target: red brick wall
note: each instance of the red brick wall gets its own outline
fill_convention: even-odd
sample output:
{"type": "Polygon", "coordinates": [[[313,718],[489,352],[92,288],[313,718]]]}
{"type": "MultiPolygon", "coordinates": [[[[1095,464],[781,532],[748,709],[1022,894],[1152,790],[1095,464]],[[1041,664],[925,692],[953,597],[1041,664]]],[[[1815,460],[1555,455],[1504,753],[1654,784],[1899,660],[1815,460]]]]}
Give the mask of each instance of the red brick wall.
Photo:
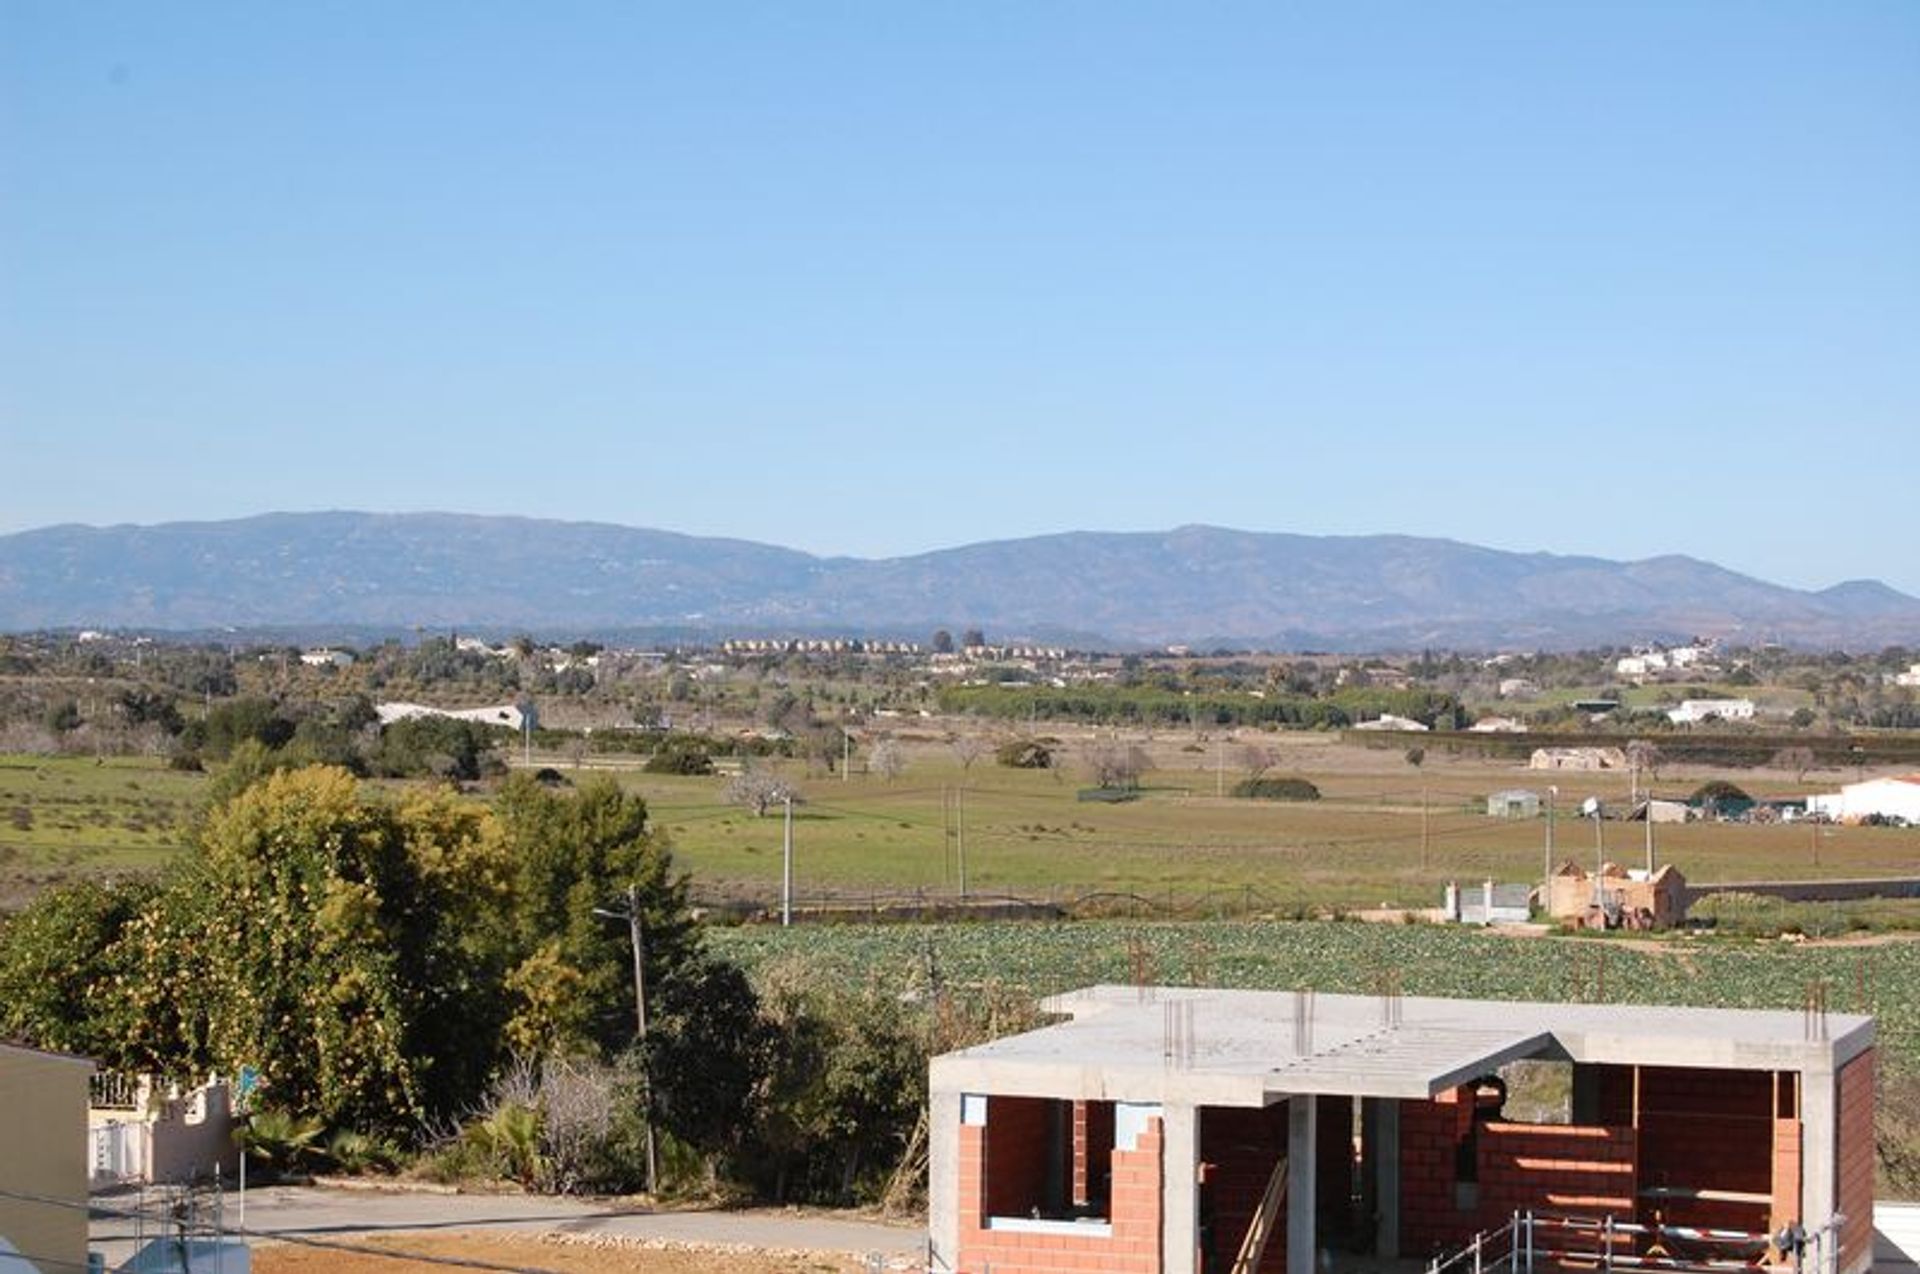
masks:
{"type": "Polygon", "coordinates": [[[1840,1270],[1844,1273],[1870,1256],[1873,1227],[1875,1052],[1870,1049],[1842,1067],[1838,1077],[1837,1121],[1838,1125],[1837,1210],[1848,1219],[1842,1229],[1840,1244],[1840,1270]]]}
{"type": "Polygon", "coordinates": [[[1798,1119],[1777,1119],[1774,1126],[1772,1201],[1768,1229],[1775,1232],[1801,1219],[1802,1171],[1802,1125],[1798,1119]]]}
{"type": "MultiPolygon", "coordinates": [[[[1163,1130],[1160,1119],[1152,1119],[1132,1149],[1112,1151],[1111,1236],[1101,1237],[1059,1233],[1027,1233],[986,1229],[985,1193],[993,1187],[986,1173],[989,1137],[999,1132],[1000,1102],[1013,1099],[990,1098],[987,1126],[963,1125],[959,1131],[959,1249],[956,1270],[963,1274],[1060,1274],[1158,1274],[1161,1268],[1163,1130]]],[[[1044,1147],[1044,1114],[1040,1125],[1044,1147]]]]}
{"type": "Polygon", "coordinates": [[[1474,1206],[1464,1209],[1457,1206],[1457,1156],[1473,1125],[1470,1093],[1460,1089],[1429,1102],[1400,1102],[1401,1176],[1401,1252],[1409,1257],[1453,1248],[1469,1240],[1475,1232],[1503,1224],[1515,1210],[1529,1209],[1626,1219],[1632,1215],[1636,1185],[1637,1140],[1631,1128],[1615,1127],[1482,1123],[1474,1159],[1478,1181],[1474,1206]]]}
{"type": "Polygon", "coordinates": [[[1636,1136],[1631,1128],[1490,1123],[1481,1126],[1478,1147],[1479,1183],[1478,1228],[1496,1227],[1518,1210],[1550,1211],[1577,1215],[1630,1217],[1635,1205],[1636,1136]]]}
{"type": "Polygon", "coordinates": [[[1104,1212],[1108,1195],[1109,1154],[1114,1139],[1114,1103],[1078,1101],[1073,1104],[1071,1201],[1076,1205],[1104,1212]]]}
{"type": "Polygon", "coordinates": [[[1472,1107],[1457,1089],[1430,1101],[1402,1100],[1399,1104],[1401,1161],[1400,1249],[1403,1255],[1414,1256],[1454,1246],[1470,1237],[1475,1229],[1474,1218],[1455,1209],[1456,1149],[1471,1126],[1472,1107]]]}
{"type": "MultiPolygon", "coordinates": [[[[1276,1165],[1288,1148],[1287,1108],[1284,1103],[1266,1109],[1202,1108],[1200,1112],[1200,1160],[1207,1165],[1202,1207],[1210,1207],[1212,1216],[1213,1250],[1223,1269],[1228,1266],[1237,1254],[1276,1165]]],[[[1283,1215],[1260,1265],[1258,1274],[1284,1274],[1286,1266],[1285,1220],[1283,1215]]]]}

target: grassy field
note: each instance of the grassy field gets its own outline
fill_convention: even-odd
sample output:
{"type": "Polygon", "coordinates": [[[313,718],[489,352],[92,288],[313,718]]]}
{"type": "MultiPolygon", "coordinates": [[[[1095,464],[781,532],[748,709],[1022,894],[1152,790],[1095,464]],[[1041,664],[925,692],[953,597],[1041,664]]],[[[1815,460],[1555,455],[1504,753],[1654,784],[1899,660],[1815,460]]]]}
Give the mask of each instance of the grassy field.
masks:
{"type": "MultiPolygon", "coordinates": [[[[908,766],[893,782],[871,775],[809,775],[798,761],[782,769],[805,797],[795,819],[796,882],[803,899],[958,890],[962,818],[968,891],[1072,898],[1102,892],[1138,895],[1200,914],[1251,908],[1289,914],[1313,909],[1435,905],[1444,880],[1534,881],[1542,874],[1547,820],[1503,820],[1484,814],[1485,795],[1501,788],[1559,786],[1555,857],[1594,861],[1594,824],[1569,816],[1588,795],[1624,808],[1630,792],[1627,774],[1532,773],[1508,761],[1447,755],[1437,747],[1415,768],[1398,751],[1351,747],[1320,734],[1135,735],[1154,757],[1140,798],[1122,805],[1080,800],[1078,756],[1094,735],[1057,729],[1066,766],[1053,772],[1014,771],[984,758],[964,769],[937,735],[899,734],[908,766]],[[1305,775],[1321,788],[1323,800],[1303,803],[1248,801],[1217,795],[1239,779],[1242,746],[1256,741],[1277,751],[1271,776],[1305,775]]],[[[207,779],[143,759],[0,756],[0,907],[74,874],[155,867],[181,846],[207,779]]],[[[1698,823],[1657,829],[1659,855],[1698,882],[1894,874],[1920,871],[1920,830],[1698,823]]],[[[688,778],[644,774],[630,761],[611,772],[645,799],[702,894],[771,899],[778,893],[783,820],[726,804],[724,776],[688,778]]],[[[1731,776],[1754,794],[1795,794],[1832,787],[1854,774],[1815,773],[1802,783],[1786,772],[1664,769],[1652,786],[1662,796],[1684,796],[1707,778],[1731,776]]],[[[1609,822],[1602,825],[1607,856],[1632,866],[1644,855],[1644,826],[1609,822]]],[[[1898,907],[1861,915],[1874,925],[1901,924],[1905,913],[1898,907]]],[[[581,780],[566,758],[534,758],[581,780]]]]}
{"type": "Polygon", "coordinates": [[[0,755],[0,908],[61,880],[109,871],[150,870],[162,864],[185,844],[188,824],[206,786],[204,775],[169,771],[161,761],[145,758],[48,757],[0,755]]]}
{"type": "MultiPolygon", "coordinates": [[[[803,894],[957,888],[959,869],[955,790],[964,788],[967,883],[973,892],[1072,894],[1108,890],[1181,898],[1254,890],[1284,906],[1435,905],[1440,881],[1537,880],[1543,871],[1546,819],[1504,820],[1485,815],[1485,795],[1502,787],[1559,785],[1556,857],[1593,862],[1595,825],[1567,815],[1588,795],[1624,808],[1630,782],[1625,774],[1542,774],[1499,761],[1432,755],[1417,769],[1394,753],[1342,746],[1324,736],[1265,736],[1283,755],[1273,774],[1305,774],[1322,789],[1323,800],[1304,803],[1254,802],[1216,795],[1243,775],[1231,766],[1237,743],[1161,739],[1140,800],[1117,805],[1078,800],[1084,776],[1008,770],[983,760],[965,771],[934,744],[911,751],[908,770],[892,782],[865,775],[808,777],[796,764],[788,772],[807,800],[795,816],[796,883],[803,894]]],[[[1920,830],[1698,823],[1656,829],[1658,854],[1697,882],[1911,873],[1920,867],[1920,830]]],[[[760,819],[723,803],[724,778],[675,778],[624,772],[621,781],[644,795],[680,860],[705,887],[770,897],[780,877],[782,826],[777,813],[760,819]]],[[[1823,790],[1842,776],[1738,771],[1732,776],[1755,795],[1823,790]]],[[[1644,856],[1644,826],[1603,823],[1607,857],[1635,866],[1644,856]]],[[[1683,796],[1720,771],[1663,771],[1653,786],[1662,796],[1683,796]]]]}

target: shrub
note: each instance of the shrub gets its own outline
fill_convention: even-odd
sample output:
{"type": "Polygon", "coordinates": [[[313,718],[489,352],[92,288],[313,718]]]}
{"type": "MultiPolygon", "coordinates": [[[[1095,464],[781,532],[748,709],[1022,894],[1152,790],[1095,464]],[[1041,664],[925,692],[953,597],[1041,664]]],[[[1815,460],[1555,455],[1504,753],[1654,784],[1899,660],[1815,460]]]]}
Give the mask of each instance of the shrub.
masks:
{"type": "Polygon", "coordinates": [[[700,744],[677,739],[670,741],[654,753],[642,767],[648,773],[690,776],[702,776],[714,773],[711,753],[700,744]]]}
{"type": "Polygon", "coordinates": [[[1311,801],[1320,799],[1321,793],[1315,785],[1305,778],[1294,777],[1247,779],[1235,784],[1231,791],[1233,796],[1240,798],[1291,801],[1311,801]]]}
{"type": "Polygon", "coordinates": [[[1023,769],[1049,769],[1052,764],[1052,754],[1049,748],[1039,741],[1030,739],[1015,739],[1002,744],[995,750],[995,761],[1005,767],[1023,769]]]}
{"type": "Polygon", "coordinates": [[[1690,803],[1701,804],[1750,803],[1752,799],[1746,791],[1730,781],[1718,779],[1714,779],[1700,785],[1689,797],[1690,803]]]}

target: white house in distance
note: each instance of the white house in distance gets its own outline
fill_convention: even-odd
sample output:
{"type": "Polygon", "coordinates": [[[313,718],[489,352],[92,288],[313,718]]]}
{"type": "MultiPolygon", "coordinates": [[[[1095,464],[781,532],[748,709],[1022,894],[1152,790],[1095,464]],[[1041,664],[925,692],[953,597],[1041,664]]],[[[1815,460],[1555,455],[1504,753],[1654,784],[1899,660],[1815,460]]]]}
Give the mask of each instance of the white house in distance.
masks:
{"type": "Polygon", "coordinates": [[[317,648],[301,653],[300,660],[303,665],[311,667],[328,667],[343,669],[351,666],[355,661],[354,655],[349,651],[331,648],[317,648]]]}
{"type": "Polygon", "coordinates": [[[1732,721],[1752,720],[1755,715],[1755,704],[1750,699],[1723,699],[1693,700],[1684,701],[1677,707],[1668,710],[1667,715],[1670,721],[1676,724],[1695,724],[1711,720],[1732,721]]]}
{"type": "Polygon", "coordinates": [[[1419,721],[1391,714],[1382,714],[1379,718],[1358,723],[1351,728],[1356,730],[1369,731],[1386,731],[1427,732],[1430,728],[1419,721]]]}
{"type": "Polygon", "coordinates": [[[1839,793],[1813,795],[1808,798],[1808,812],[1842,822],[1855,822],[1874,815],[1901,819],[1909,823],[1920,824],[1920,772],[1900,776],[1877,778],[1843,786],[1839,793]]]}
{"type": "Polygon", "coordinates": [[[531,705],[522,706],[511,704],[463,709],[444,709],[404,702],[388,702],[374,705],[379,722],[383,727],[396,721],[428,717],[441,717],[509,728],[516,731],[537,728],[537,716],[531,705]]]}
{"type": "Polygon", "coordinates": [[[1893,683],[1897,686],[1913,688],[1920,687],[1920,663],[1915,663],[1905,672],[1894,674],[1892,678],[1893,683]]]}

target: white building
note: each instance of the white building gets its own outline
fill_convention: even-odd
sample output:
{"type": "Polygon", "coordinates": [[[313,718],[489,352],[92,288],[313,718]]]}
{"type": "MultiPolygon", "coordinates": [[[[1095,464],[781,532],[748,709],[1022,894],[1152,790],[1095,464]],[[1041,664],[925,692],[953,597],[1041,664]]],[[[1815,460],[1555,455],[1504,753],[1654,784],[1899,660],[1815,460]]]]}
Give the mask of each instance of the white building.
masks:
{"type": "Polygon", "coordinates": [[[1920,773],[1878,778],[1843,786],[1839,793],[1812,795],[1808,801],[1809,813],[1844,822],[1855,822],[1873,815],[1901,819],[1909,823],[1920,824],[1920,773]]]}
{"type": "Polygon", "coordinates": [[[1358,723],[1352,727],[1356,730],[1369,731],[1388,731],[1427,732],[1430,728],[1419,721],[1391,714],[1382,714],[1379,718],[1358,723]]]}
{"type": "Polygon", "coordinates": [[[1732,721],[1752,720],[1755,715],[1755,705],[1750,699],[1712,699],[1708,700],[1685,700],[1678,707],[1668,710],[1667,714],[1670,721],[1676,724],[1694,724],[1711,720],[1732,721]]]}
{"type": "Polygon", "coordinates": [[[537,728],[537,717],[531,705],[524,707],[512,704],[464,709],[444,709],[404,702],[389,702],[375,705],[376,714],[382,727],[396,721],[428,717],[441,717],[503,727],[518,731],[524,728],[537,728]]]}
{"type": "Polygon", "coordinates": [[[329,667],[343,669],[351,666],[355,661],[354,655],[348,651],[330,648],[317,648],[302,653],[300,659],[303,665],[314,667],[329,667]]]}
{"type": "Polygon", "coordinates": [[[1906,672],[1894,674],[1892,680],[1895,685],[1905,687],[1920,687],[1920,663],[1914,663],[1906,672]]]}

